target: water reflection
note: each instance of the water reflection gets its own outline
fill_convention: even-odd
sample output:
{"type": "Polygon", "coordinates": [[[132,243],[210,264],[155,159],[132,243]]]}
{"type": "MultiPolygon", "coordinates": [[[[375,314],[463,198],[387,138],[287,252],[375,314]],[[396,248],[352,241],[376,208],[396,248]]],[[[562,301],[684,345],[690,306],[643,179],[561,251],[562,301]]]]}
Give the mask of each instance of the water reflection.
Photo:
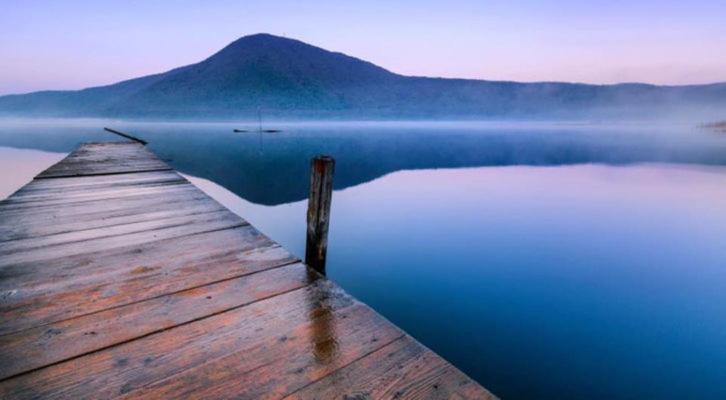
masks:
{"type": "Polygon", "coordinates": [[[31,181],[33,177],[63,158],[66,154],[50,153],[42,151],[16,149],[4,147],[0,147],[0,200],[9,196],[24,185],[31,181]]]}
{"type": "Polygon", "coordinates": [[[339,367],[340,362],[339,357],[339,342],[338,333],[336,327],[338,323],[336,313],[342,304],[350,301],[346,298],[327,281],[320,280],[316,284],[314,290],[307,292],[308,296],[308,313],[310,324],[310,332],[309,343],[313,350],[315,361],[320,364],[332,367],[339,367]]]}
{"type": "Polygon", "coordinates": [[[275,205],[304,199],[307,195],[309,160],[316,154],[330,154],[337,159],[335,186],[339,189],[357,185],[399,170],[515,165],[562,165],[599,162],[616,164],[649,161],[710,164],[726,164],[726,140],[688,127],[656,127],[625,125],[607,128],[599,126],[567,126],[547,124],[490,124],[472,123],[450,124],[286,124],[283,132],[268,134],[231,132],[237,124],[184,124],[134,123],[114,121],[56,121],[16,122],[0,120],[0,146],[21,147],[63,152],[72,151],[80,141],[99,140],[118,140],[115,136],[100,130],[105,124],[149,140],[152,149],[181,172],[212,180],[247,200],[258,204],[275,205]]]}

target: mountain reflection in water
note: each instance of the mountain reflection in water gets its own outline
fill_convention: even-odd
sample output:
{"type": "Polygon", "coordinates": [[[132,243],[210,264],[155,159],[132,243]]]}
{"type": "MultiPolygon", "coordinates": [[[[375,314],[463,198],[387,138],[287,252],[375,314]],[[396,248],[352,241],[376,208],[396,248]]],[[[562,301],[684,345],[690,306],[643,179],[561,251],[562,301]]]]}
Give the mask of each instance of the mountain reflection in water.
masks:
{"type": "Polygon", "coordinates": [[[35,122],[0,120],[0,146],[31,148],[57,152],[70,152],[82,141],[122,140],[101,130],[102,126],[109,126],[148,140],[150,148],[181,172],[212,180],[248,200],[259,204],[274,205],[305,199],[307,195],[309,160],[315,155],[323,153],[336,157],[336,190],[356,185],[398,170],[518,165],[562,165],[588,163],[676,162],[715,165],[726,164],[726,139],[689,127],[633,125],[613,126],[531,123],[356,123],[275,123],[283,132],[268,134],[256,132],[236,133],[232,129],[246,126],[240,123],[138,123],[98,120],[43,120],[35,122]]]}

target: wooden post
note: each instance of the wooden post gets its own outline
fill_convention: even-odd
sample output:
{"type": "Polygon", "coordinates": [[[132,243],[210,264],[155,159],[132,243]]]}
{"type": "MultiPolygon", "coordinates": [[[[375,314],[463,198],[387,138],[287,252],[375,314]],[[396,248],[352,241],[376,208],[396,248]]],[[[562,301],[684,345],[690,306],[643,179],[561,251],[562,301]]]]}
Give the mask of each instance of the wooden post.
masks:
{"type": "Polygon", "coordinates": [[[333,178],[335,161],[332,157],[320,155],[312,159],[311,164],[310,191],[307,215],[307,235],[305,261],[307,265],[324,275],[326,261],[327,241],[333,186],[333,178]]]}
{"type": "Polygon", "coordinates": [[[104,127],[104,130],[108,132],[113,133],[144,145],[144,146],[148,144],[149,143],[145,141],[128,134],[115,130],[110,128],[104,127]]]}

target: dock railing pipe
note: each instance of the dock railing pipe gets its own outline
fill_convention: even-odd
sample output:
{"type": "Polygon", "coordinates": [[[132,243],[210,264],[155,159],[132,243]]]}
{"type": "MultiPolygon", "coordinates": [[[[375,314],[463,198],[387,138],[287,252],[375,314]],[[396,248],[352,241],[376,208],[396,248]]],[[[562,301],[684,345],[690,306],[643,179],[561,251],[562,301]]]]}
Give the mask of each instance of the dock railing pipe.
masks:
{"type": "Polygon", "coordinates": [[[110,128],[104,127],[104,130],[108,132],[113,133],[139,143],[143,145],[149,144],[145,141],[128,134],[115,130],[110,128]]]}
{"type": "Polygon", "coordinates": [[[317,271],[324,275],[326,264],[327,242],[332,196],[335,161],[332,157],[321,155],[312,159],[311,164],[310,187],[307,216],[307,229],[305,263],[317,271]]]}

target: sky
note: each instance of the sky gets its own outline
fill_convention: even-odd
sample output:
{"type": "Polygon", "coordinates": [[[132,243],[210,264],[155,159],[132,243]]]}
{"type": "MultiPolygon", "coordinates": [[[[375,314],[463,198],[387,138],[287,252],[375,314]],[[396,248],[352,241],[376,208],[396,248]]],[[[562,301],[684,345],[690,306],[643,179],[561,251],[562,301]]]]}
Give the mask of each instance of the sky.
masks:
{"type": "Polygon", "coordinates": [[[243,35],[264,32],[293,38],[369,61],[397,73],[409,75],[521,81],[561,81],[595,83],[640,82],[677,85],[726,81],[726,0],[543,1],[539,0],[501,1],[472,0],[418,1],[377,0],[373,1],[213,0],[81,1],[0,0],[0,94],[21,93],[45,89],[79,89],[164,71],[202,60],[243,35]]]}

